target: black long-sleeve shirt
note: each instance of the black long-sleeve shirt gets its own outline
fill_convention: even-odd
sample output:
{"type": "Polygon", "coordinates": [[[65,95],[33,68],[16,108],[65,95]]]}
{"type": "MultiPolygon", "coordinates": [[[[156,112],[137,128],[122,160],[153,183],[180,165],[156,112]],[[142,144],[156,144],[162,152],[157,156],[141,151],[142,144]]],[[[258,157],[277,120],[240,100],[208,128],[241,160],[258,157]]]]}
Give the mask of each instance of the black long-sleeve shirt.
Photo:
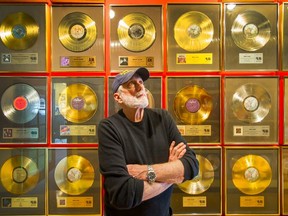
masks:
{"type": "MultiPolygon", "coordinates": [[[[168,162],[169,154],[169,148],[172,141],[176,141],[176,144],[180,142],[187,143],[180,134],[171,116],[166,110],[158,109],[145,109],[142,122],[132,122],[126,118],[122,110],[108,118],[101,121],[98,128],[99,146],[99,155],[100,173],[104,176],[105,204],[105,208],[106,216],[169,216],[170,199],[172,192],[172,187],[155,197],[146,201],[142,202],[144,184],[142,180],[138,180],[130,176],[127,170],[126,164],[155,164],[168,162]]],[[[180,159],[184,166],[184,180],[193,179],[198,173],[198,162],[192,149],[187,146],[185,155],[180,159]]]]}

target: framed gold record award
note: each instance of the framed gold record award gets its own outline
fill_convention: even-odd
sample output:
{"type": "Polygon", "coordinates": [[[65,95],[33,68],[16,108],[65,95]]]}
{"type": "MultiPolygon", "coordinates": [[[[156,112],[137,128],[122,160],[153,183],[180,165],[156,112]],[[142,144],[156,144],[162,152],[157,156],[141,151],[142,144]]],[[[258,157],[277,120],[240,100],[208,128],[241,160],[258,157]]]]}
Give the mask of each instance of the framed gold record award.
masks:
{"type": "Polygon", "coordinates": [[[278,144],[278,81],[279,83],[278,77],[255,77],[251,76],[249,77],[226,77],[224,81],[225,82],[224,91],[225,109],[224,113],[225,117],[224,134],[224,144],[261,144],[265,145],[270,144],[278,144]]]}
{"type": "Polygon", "coordinates": [[[33,4],[26,3],[24,4],[0,4],[0,72],[47,72],[47,47],[48,41],[46,29],[47,27],[47,21],[46,17],[48,13],[47,5],[43,3],[33,4]]]}
{"type": "MultiPolygon", "coordinates": [[[[150,77],[149,79],[145,81],[145,88],[148,100],[149,106],[148,104],[148,108],[161,108],[162,106],[161,101],[162,103],[162,81],[161,77],[150,77]]],[[[114,114],[115,113],[121,108],[114,100],[113,93],[112,91],[109,91],[109,99],[108,104],[109,108],[109,116],[114,114]]],[[[109,87],[108,89],[110,90],[113,82],[114,81],[114,77],[109,77],[109,87]]]]}
{"type": "Polygon", "coordinates": [[[217,3],[207,4],[169,4],[167,9],[168,17],[167,25],[168,25],[167,39],[168,43],[167,50],[167,55],[168,71],[219,71],[220,69],[221,58],[220,47],[221,29],[220,25],[221,21],[221,4],[217,3]]]}
{"type": "Polygon", "coordinates": [[[104,71],[104,31],[103,5],[92,5],[52,5],[52,53],[51,66],[52,72],[63,71],[104,71]]]}
{"type": "Polygon", "coordinates": [[[98,162],[98,149],[94,148],[49,148],[48,151],[48,215],[90,215],[101,216],[101,201],[102,193],[101,180],[98,162]]]}
{"type": "Polygon", "coordinates": [[[273,71],[278,70],[278,3],[241,3],[237,4],[233,3],[224,3],[224,69],[227,71],[273,71]]]}
{"type": "Polygon", "coordinates": [[[155,5],[144,5],[142,6],[111,6],[110,11],[110,67],[111,71],[121,71],[125,69],[130,69],[134,67],[147,67],[151,71],[163,71],[162,46],[162,7],[155,5]]]}
{"type": "Polygon", "coordinates": [[[0,149],[0,191],[1,195],[0,202],[0,215],[24,215],[23,212],[27,215],[45,215],[46,209],[46,196],[45,192],[46,188],[46,149],[40,148],[16,148],[12,149],[8,148],[0,149]]]}
{"type": "Polygon", "coordinates": [[[280,192],[279,151],[279,147],[252,147],[242,147],[244,148],[236,147],[225,147],[225,189],[226,193],[225,200],[225,215],[279,215],[280,211],[280,192]]]}
{"type": "Polygon", "coordinates": [[[0,143],[5,144],[23,144],[27,143],[34,144],[46,144],[46,120],[47,89],[46,91],[47,79],[44,77],[4,77],[1,78],[1,84],[0,93],[1,101],[0,124],[0,143]]]}
{"type": "Polygon", "coordinates": [[[54,78],[52,80],[52,143],[60,144],[63,143],[81,143],[94,144],[98,142],[97,129],[98,124],[104,116],[104,78],[100,77],[78,77],[72,78],[62,77],[54,78]]]}
{"type": "Polygon", "coordinates": [[[222,211],[221,192],[222,187],[221,184],[221,174],[222,170],[221,163],[221,148],[217,147],[206,147],[198,148],[193,147],[193,149],[199,162],[199,173],[194,179],[186,181],[180,184],[174,185],[173,193],[171,199],[171,206],[173,210],[173,215],[188,215],[192,214],[205,215],[221,215],[222,211]]]}
{"type": "Polygon", "coordinates": [[[282,192],[282,209],[283,215],[288,215],[288,149],[285,145],[285,147],[281,147],[282,152],[282,156],[281,160],[282,164],[282,192]]]}
{"type": "Polygon", "coordinates": [[[168,110],[176,122],[178,129],[185,138],[188,143],[215,144],[220,144],[220,77],[216,76],[202,77],[167,77],[167,104],[168,110]]]}

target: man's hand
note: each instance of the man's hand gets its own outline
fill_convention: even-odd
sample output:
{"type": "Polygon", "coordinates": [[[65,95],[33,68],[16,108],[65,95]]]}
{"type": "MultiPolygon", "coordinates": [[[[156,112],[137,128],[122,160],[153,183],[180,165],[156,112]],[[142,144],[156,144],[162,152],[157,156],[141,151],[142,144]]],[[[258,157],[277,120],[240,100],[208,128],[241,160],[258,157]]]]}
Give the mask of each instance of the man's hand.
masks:
{"type": "Polygon", "coordinates": [[[171,162],[169,161],[174,161],[183,157],[183,156],[186,152],[186,145],[182,142],[175,146],[175,141],[172,141],[172,142],[169,149],[169,160],[167,161],[171,162]]]}
{"type": "Polygon", "coordinates": [[[132,177],[133,175],[133,178],[135,178],[146,181],[147,179],[147,165],[132,164],[128,164],[127,166],[128,172],[132,177]]]}

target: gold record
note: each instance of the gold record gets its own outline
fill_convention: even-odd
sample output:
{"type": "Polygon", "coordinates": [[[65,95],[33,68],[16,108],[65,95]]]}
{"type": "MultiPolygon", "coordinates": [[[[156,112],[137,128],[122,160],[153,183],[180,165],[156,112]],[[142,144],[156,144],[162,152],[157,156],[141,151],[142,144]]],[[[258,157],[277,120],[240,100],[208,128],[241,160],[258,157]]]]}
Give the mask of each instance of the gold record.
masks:
{"type": "Polygon", "coordinates": [[[248,51],[255,51],[265,46],[265,44],[269,41],[271,34],[271,28],[269,20],[263,15],[262,14],[255,11],[246,11],[244,12],[239,14],[233,22],[231,30],[232,38],[235,44],[241,49],[248,51]]]}
{"type": "Polygon", "coordinates": [[[177,93],[174,99],[174,112],[179,120],[184,123],[187,124],[199,124],[205,121],[209,116],[212,110],[213,106],[212,97],[207,93],[205,89],[195,85],[191,86],[188,86],[183,88],[178,92],[177,93]]]}
{"type": "Polygon", "coordinates": [[[206,48],[211,42],[213,38],[214,33],[214,29],[213,24],[209,17],[203,13],[196,11],[191,11],[186,13],[179,17],[174,26],[174,37],[178,45],[183,49],[190,52],[195,52],[200,51],[206,48]]]}
{"type": "Polygon", "coordinates": [[[145,88],[148,99],[149,104],[148,107],[150,108],[154,108],[155,106],[155,101],[152,93],[146,88],[146,90],[145,88]]]}
{"type": "Polygon", "coordinates": [[[97,110],[98,102],[97,97],[94,91],[87,85],[80,83],[76,83],[68,86],[61,92],[59,97],[58,99],[58,103],[59,111],[64,118],[71,122],[76,123],[82,123],[87,121],[93,117],[97,110]]]}
{"type": "Polygon", "coordinates": [[[212,165],[208,159],[202,156],[197,154],[196,157],[199,162],[199,173],[194,179],[186,181],[180,184],[178,184],[178,187],[184,192],[193,195],[201,194],[209,189],[214,180],[214,170],[212,165]]]}
{"type": "Polygon", "coordinates": [[[96,24],[87,14],[80,12],[72,12],[74,13],[67,14],[61,21],[58,28],[58,33],[59,39],[63,46],[67,49],[74,52],[81,52],[86,50],[93,46],[96,40],[97,33],[96,24]]]}
{"type": "Polygon", "coordinates": [[[244,122],[250,123],[254,123],[261,122],[267,115],[268,114],[271,107],[271,99],[269,93],[261,86],[256,84],[250,83],[249,83],[239,87],[235,92],[232,97],[232,100],[231,107],[235,116],[240,120],[244,122]]]}
{"type": "Polygon", "coordinates": [[[94,179],[95,174],[94,169],[90,162],[85,158],[81,156],[77,155],[71,155],[62,159],[57,165],[55,169],[54,176],[55,181],[60,190],[65,193],[71,195],[79,195],[85,192],[93,185],[94,179]]]}
{"type": "Polygon", "coordinates": [[[36,117],[39,111],[40,107],[40,97],[37,91],[31,86],[27,84],[22,83],[19,83],[12,85],[6,89],[2,96],[1,101],[1,108],[4,115],[11,121],[18,124],[22,124],[26,123],[30,121],[36,117]]]}
{"type": "Polygon", "coordinates": [[[249,154],[238,159],[235,163],[232,169],[232,180],[234,184],[239,190],[245,194],[250,195],[254,195],[258,194],[262,192],[270,185],[272,178],[272,171],[270,166],[266,159],[262,157],[257,155],[249,154]]]}
{"type": "Polygon", "coordinates": [[[14,156],[5,161],[1,168],[1,181],[4,188],[9,192],[15,194],[24,194],[32,190],[37,185],[39,178],[39,171],[37,165],[34,161],[27,157],[23,156],[14,156]]]}
{"type": "Polygon", "coordinates": [[[29,15],[25,13],[21,12],[16,12],[18,13],[12,13],[5,17],[0,26],[0,36],[3,43],[8,49],[15,50],[24,50],[29,48],[33,46],[37,39],[39,34],[39,27],[35,20],[29,15]]]}
{"type": "Polygon", "coordinates": [[[140,52],[146,50],[151,47],[155,40],[156,36],[156,29],[154,24],[151,18],[145,14],[141,13],[138,13],[134,12],[136,13],[131,13],[122,18],[119,22],[118,25],[117,31],[120,44],[126,49],[133,52],[140,52]]]}

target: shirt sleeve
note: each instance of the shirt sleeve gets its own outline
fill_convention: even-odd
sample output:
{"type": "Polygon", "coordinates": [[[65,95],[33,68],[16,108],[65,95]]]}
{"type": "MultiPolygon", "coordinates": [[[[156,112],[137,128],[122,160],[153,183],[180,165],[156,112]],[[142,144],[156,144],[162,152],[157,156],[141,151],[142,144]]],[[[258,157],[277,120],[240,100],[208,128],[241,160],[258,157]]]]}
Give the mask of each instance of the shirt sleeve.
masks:
{"type": "Polygon", "coordinates": [[[105,119],[100,122],[98,129],[99,143],[99,161],[100,171],[104,178],[105,197],[110,205],[116,208],[122,209],[126,209],[134,207],[140,204],[142,200],[144,185],[143,181],[134,178],[130,176],[127,170],[126,163],[121,143],[121,137],[115,127],[109,120],[105,119]]]}

